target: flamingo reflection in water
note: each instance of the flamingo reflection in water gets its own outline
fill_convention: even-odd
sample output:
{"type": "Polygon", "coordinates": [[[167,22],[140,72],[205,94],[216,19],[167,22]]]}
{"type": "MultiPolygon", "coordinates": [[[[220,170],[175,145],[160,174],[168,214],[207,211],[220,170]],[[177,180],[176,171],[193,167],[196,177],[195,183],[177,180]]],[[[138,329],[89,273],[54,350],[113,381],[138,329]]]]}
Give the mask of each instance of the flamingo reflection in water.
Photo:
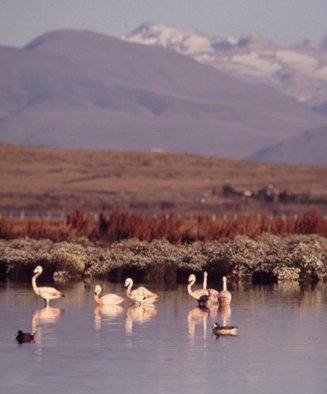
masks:
{"type": "Polygon", "coordinates": [[[60,317],[64,310],[60,308],[46,306],[36,310],[33,315],[32,320],[32,331],[37,333],[36,338],[35,336],[35,341],[39,348],[41,348],[42,340],[42,330],[44,326],[55,324],[59,321],[60,317]]]}
{"type": "Polygon", "coordinates": [[[157,310],[154,304],[146,304],[140,305],[134,304],[127,309],[127,312],[125,320],[125,332],[127,335],[131,335],[133,330],[133,323],[142,324],[143,324],[149,321],[155,316],[157,315],[157,310]]]}
{"type": "Polygon", "coordinates": [[[188,313],[187,319],[188,325],[188,329],[189,337],[192,338],[195,336],[195,327],[198,326],[202,325],[203,327],[203,336],[204,340],[206,338],[207,330],[207,322],[209,318],[217,316],[218,309],[218,305],[211,305],[207,308],[199,307],[195,307],[191,309],[188,313]]]}
{"type": "Polygon", "coordinates": [[[222,322],[222,326],[228,326],[226,325],[230,323],[231,314],[231,312],[232,314],[230,305],[220,305],[219,308],[218,312],[220,313],[222,322]]]}
{"type": "Polygon", "coordinates": [[[229,325],[231,316],[231,309],[230,305],[220,305],[219,310],[221,317],[222,324],[215,322],[213,329],[213,333],[215,334],[215,338],[217,339],[222,335],[234,336],[237,335],[238,331],[238,327],[229,325]]]}
{"type": "Polygon", "coordinates": [[[43,308],[41,308],[36,310],[32,318],[32,323],[33,331],[34,331],[39,327],[43,325],[58,323],[60,316],[64,310],[64,309],[53,307],[47,306],[43,308]]]}
{"type": "Polygon", "coordinates": [[[124,308],[119,305],[116,305],[105,304],[101,305],[97,305],[94,310],[94,317],[95,327],[97,330],[101,329],[102,318],[103,319],[107,321],[111,321],[113,320],[124,312],[124,308]]]}

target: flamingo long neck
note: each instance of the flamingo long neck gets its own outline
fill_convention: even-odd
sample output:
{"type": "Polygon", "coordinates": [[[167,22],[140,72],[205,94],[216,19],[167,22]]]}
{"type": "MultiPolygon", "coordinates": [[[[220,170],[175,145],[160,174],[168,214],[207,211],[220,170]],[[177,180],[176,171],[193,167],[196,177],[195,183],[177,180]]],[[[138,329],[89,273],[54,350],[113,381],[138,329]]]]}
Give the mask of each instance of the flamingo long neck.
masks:
{"type": "Polygon", "coordinates": [[[196,298],[194,295],[193,290],[192,292],[192,287],[195,282],[194,280],[190,282],[187,287],[188,293],[192,298],[196,298]]]}
{"type": "Polygon", "coordinates": [[[227,291],[227,280],[224,276],[223,281],[223,291],[227,291]]]}
{"type": "Polygon", "coordinates": [[[207,276],[205,273],[203,283],[203,289],[207,289],[207,276]]]}
{"type": "Polygon", "coordinates": [[[42,273],[36,273],[32,278],[32,286],[35,293],[37,294],[39,293],[39,289],[36,283],[36,278],[42,273]]]}
{"type": "Polygon", "coordinates": [[[126,291],[128,298],[130,296],[132,285],[133,287],[133,282],[131,281],[128,286],[126,291]]]}
{"type": "Polygon", "coordinates": [[[96,304],[101,305],[102,304],[101,299],[98,294],[96,294],[94,295],[94,299],[96,303],[96,304]]]}

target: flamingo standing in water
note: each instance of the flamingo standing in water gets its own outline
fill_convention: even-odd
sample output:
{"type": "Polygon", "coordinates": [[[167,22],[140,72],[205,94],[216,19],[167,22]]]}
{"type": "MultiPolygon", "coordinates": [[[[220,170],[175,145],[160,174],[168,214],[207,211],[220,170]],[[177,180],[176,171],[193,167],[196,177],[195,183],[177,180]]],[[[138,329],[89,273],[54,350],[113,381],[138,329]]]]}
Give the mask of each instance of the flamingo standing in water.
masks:
{"type": "Polygon", "coordinates": [[[191,274],[188,279],[188,285],[187,287],[188,293],[191,297],[197,301],[200,307],[204,307],[208,306],[206,305],[209,300],[209,293],[208,289],[198,289],[194,291],[193,292],[192,287],[196,281],[196,278],[194,274],[191,274]]]}
{"type": "Polygon", "coordinates": [[[144,287],[138,287],[137,289],[131,290],[133,285],[133,281],[130,277],[125,280],[125,287],[127,290],[127,297],[131,299],[134,303],[139,304],[139,305],[152,303],[158,299],[159,297],[157,294],[150,291],[144,287]]]}
{"type": "Polygon", "coordinates": [[[34,292],[44,300],[45,304],[45,306],[49,306],[49,301],[55,299],[66,296],[61,292],[52,287],[42,286],[38,287],[36,283],[36,278],[42,274],[43,270],[42,266],[37,266],[34,270],[34,275],[32,278],[32,285],[34,292]]]}
{"type": "Polygon", "coordinates": [[[223,280],[223,289],[220,293],[218,299],[221,305],[226,305],[230,304],[232,297],[231,293],[227,290],[227,279],[224,275],[223,280]]]}
{"type": "Polygon", "coordinates": [[[94,298],[95,302],[99,305],[115,305],[119,304],[124,301],[124,298],[123,297],[112,293],[104,295],[101,297],[99,297],[100,292],[101,294],[102,288],[100,285],[96,285],[94,292],[94,298]]]}
{"type": "Polygon", "coordinates": [[[203,275],[204,275],[203,284],[203,288],[204,290],[208,290],[208,294],[209,298],[208,301],[210,302],[214,302],[218,303],[219,292],[215,289],[211,288],[207,289],[207,281],[208,273],[205,271],[203,275]]]}

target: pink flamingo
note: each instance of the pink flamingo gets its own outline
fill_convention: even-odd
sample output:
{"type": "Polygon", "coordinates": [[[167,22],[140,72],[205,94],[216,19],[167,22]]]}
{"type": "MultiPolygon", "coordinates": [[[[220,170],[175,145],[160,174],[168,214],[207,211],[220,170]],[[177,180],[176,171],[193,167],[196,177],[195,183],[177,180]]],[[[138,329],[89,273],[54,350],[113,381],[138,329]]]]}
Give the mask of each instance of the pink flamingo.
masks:
{"type": "Polygon", "coordinates": [[[204,275],[203,284],[203,289],[208,290],[209,296],[209,297],[208,301],[211,302],[218,303],[218,299],[219,293],[216,289],[211,288],[207,289],[207,281],[208,273],[205,271],[203,275],[204,275]]]}
{"type": "Polygon", "coordinates": [[[114,294],[110,293],[102,296],[103,297],[99,297],[100,292],[101,294],[102,288],[100,285],[96,285],[94,292],[94,298],[95,302],[99,305],[116,305],[121,303],[124,301],[124,297],[114,294]]]}
{"type": "Polygon", "coordinates": [[[35,275],[32,278],[32,286],[35,293],[42,298],[45,302],[45,306],[49,306],[49,301],[55,299],[66,296],[61,292],[52,287],[42,286],[38,287],[36,283],[36,278],[42,274],[43,270],[42,266],[37,266],[33,271],[35,275]]]}
{"type": "Polygon", "coordinates": [[[197,301],[200,307],[206,307],[209,300],[209,293],[208,289],[198,289],[193,291],[192,288],[196,281],[196,278],[194,274],[191,274],[188,279],[188,284],[187,289],[188,293],[191,297],[197,301]]]}
{"type": "Polygon", "coordinates": [[[135,303],[140,305],[145,304],[152,303],[158,299],[159,297],[157,294],[150,291],[144,287],[138,287],[137,289],[131,290],[133,285],[133,281],[130,277],[125,280],[125,287],[127,290],[127,297],[129,298],[135,303]]]}
{"type": "Polygon", "coordinates": [[[223,280],[223,289],[220,293],[218,298],[219,302],[223,305],[227,305],[230,304],[232,297],[231,293],[227,290],[227,279],[224,275],[223,280]]]}

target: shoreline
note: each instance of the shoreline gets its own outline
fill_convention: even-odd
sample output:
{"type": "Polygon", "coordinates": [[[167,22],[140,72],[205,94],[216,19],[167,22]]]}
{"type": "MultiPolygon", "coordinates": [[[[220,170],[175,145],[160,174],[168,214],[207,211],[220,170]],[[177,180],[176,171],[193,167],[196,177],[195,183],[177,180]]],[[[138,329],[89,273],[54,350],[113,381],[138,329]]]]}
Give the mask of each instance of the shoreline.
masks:
{"type": "Polygon", "coordinates": [[[314,284],[318,282],[327,282],[327,238],[316,235],[297,235],[281,237],[266,233],[253,239],[243,236],[238,236],[231,240],[222,241],[196,242],[189,244],[174,245],[165,240],[157,240],[148,242],[131,239],[110,244],[90,242],[87,238],[80,238],[72,242],[54,242],[48,239],[37,240],[28,238],[9,240],[0,240],[0,281],[8,281],[25,282],[30,280],[37,264],[44,267],[43,279],[57,281],[79,280],[86,278],[99,278],[108,279],[114,282],[121,282],[128,276],[132,276],[134,280],[149,283],[164,283],[168,285],[185,282],[190,273],[198,274],[206,270],[209,274],[210,282],[217,282],[225,274],[231,282],[244,281],[260,284],[271,284],[283,281],[294,281],[300,283],[314,284]]]}

